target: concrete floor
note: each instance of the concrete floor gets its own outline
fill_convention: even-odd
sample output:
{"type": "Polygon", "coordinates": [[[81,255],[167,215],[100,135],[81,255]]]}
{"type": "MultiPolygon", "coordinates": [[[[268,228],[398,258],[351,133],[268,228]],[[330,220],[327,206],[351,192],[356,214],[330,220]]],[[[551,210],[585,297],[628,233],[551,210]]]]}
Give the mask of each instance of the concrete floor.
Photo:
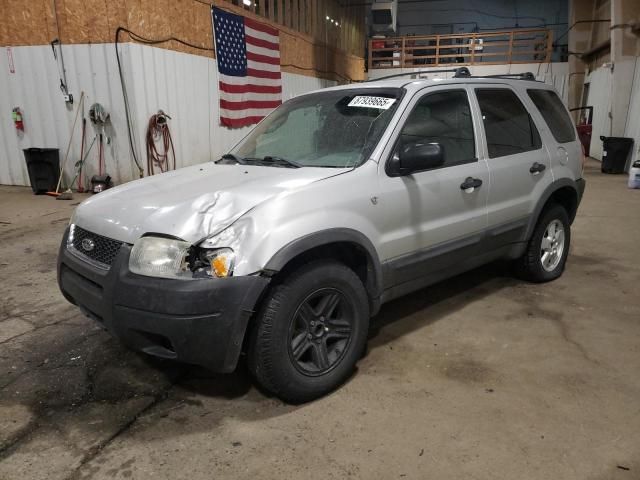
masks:
{"type": "Polygon", "coordinates": [[[29,188],[0,187],[0,445],[0,479],[210,478],[301,478],[572,479],[640,479],[640,191],[626,190],[624,177],[601,175],[595,162],[588,165],[586,195],[573,228],[572,250],[564,277],[548,285],[530,285],[511,278],[505,266],[493,264],[386,305],[372,326],[369,350],[352,379],[336,393],[308,405],[291,407],[258,391],[243,370],[231,375],[214,375],[203,370],[155,360],[127,351],[62,299],[55,281],[56,250],[75,201],[65,202],[31,195],[29,188]]]}

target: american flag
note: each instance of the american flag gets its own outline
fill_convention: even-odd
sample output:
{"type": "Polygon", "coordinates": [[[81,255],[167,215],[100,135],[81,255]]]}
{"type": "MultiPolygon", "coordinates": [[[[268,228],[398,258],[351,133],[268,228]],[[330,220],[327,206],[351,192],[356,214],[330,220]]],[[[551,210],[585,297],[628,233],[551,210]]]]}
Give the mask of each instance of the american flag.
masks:
{"type": "Polygon", "coordinates": [[[215,37],[216,55],[219,77],[220,103],[220,120],[222,125],[237,128],[257,123],[275,108],[282,103],[282,89],[280,65],[279,36],[278,30],[248,18],[233,14],[214,7],[212,11],[215,37]]]}

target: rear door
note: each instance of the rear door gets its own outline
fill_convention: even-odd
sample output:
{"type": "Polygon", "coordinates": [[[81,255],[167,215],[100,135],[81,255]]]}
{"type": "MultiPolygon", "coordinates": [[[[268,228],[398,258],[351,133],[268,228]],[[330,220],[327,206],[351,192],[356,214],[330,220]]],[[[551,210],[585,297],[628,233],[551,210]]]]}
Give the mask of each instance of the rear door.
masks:
{"type": "Polygon", "coordinates": [[[567,110],[558,95],[552,90],[545,88],[527,88],[527,95],[535,107],[536,111],[532,110],[534,115],[540,115],[539,125],[542,135],[550,150],[552,162],[551,167],[554,178],[569,178],[574,180],[581,177],[582,171],[582,149],[577,136],[575,127],[567,110]]]}
{"type": "Polygon", "coordinates": [[[399,150],[410,143],[440,143],[444,150],[445,162],[441,167],[404,176],[392,177],[387,174],[384,160],[380,165],[380,202],[384,209],[385,221],[379,242],[382,257],[386,262],[388,284],[396,285],[417,280],[460,263],[473,256],[486,229],[489,176],[486,161],[478,159],[478,118],[472,114],[468,88],[462,85],[431,87],[413,98],[395,130],[394,140],[387,150],[386,158],[397,155],[399,150]],[[460,188],[469,179],[476,180],[477,188],[460,188]]]}
{"type": "Polygon", "coordinates": [[[552,182],[549,154],[541,139],[539,130],[518,93],[508,85],[484,85],[474,87],[475,95],[482,118],[484,146],[481,156],[488,164],[491,181],[491,187],[488,202],[488,231],[486,249],[498,248],[510,243],[520,240],[526,228],[529,218],[547,186],[552,182]]]}

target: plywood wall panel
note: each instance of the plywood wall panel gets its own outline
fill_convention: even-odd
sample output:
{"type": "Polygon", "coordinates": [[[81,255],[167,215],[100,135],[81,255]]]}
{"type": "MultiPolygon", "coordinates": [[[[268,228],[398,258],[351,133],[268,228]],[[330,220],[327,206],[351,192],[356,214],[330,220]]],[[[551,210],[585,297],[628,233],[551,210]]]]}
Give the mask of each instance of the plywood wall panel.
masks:
{"type": "Polygon", "coordinates": [[[45,0],[34,0],[30,1],[18,0],[0,0],[0,11],[2,11],[2,15],[0,19],[0,41],[2,45],[15,45],[48,44],[55,36],[55,25],[49,21],[52,17],[51,10],[46,7],[49,2],[45,0]]]}
{"type": "MultiPolygon", "coordinates": [[[[80,43],[101,43],[97,41],[92,42],[89,35],[89,29],[88,24],[90,20],[84,7],[83,0],[57,0],[57,18],[60,26],[61,40],[65,43],[73,44],[80,43]]],[[[101,10],[103,14],[106,13],[104,4],[103,2],[101,10]]]]}

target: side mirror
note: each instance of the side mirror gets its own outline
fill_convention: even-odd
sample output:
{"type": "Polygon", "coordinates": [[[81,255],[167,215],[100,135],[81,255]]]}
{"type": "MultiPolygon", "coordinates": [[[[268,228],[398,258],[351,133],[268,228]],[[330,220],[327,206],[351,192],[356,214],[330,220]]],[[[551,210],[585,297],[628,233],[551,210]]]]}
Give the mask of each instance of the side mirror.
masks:
{"type": "Polygon", "coordinates": [[[443,165],[445,159],[443,146],[438,143],[412,143],[401,147],[398,157],[396,174],[400,176],[419,172],[439,167],[443,165]]]}

